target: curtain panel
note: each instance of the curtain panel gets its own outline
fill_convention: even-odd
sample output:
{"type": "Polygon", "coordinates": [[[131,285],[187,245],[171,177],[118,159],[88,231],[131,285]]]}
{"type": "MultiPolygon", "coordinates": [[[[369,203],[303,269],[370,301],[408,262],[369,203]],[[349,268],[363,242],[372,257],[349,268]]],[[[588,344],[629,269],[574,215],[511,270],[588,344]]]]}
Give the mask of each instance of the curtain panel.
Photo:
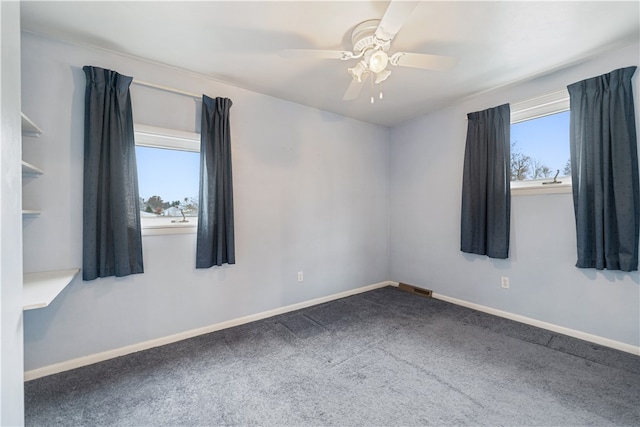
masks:
{"type": "Polygon", "coordinates": [[[143,272],[143,264],[136,161],[132,111],[129,89],[132,79],[117,72],[96,67],[86,66],[82,68],[86,75],[85,106],[83,215],[83,280],[93,280],[99,277],[115,276],[119,277],[143,272]]]}
{"type": "Polygon", "coordinates": [[[507,259],[509,252],[511,196],[510,189],[510,106],[506,104],[494,108],[467,114],[468,126],[464,162],[461,219],[461,252],[485,255],[492,258],[507,259]]]}
{"type": "Polygon", "coordinates": [[[233,102],[227,98],[210,98],[203,94],[202,105],[201,135],[200,186],[199,196],[200,204],[198,218],[196,258],[196,268],[206,268],[228,264],[235,264],[234,221],[233,202],[231,147],[229,116],[229,111],[233,102]]]}
{"type": "Polygon", "coordinates": [[[633,271],[638,270],[638,245],[640,218],[640,204],[637,141],[634,102],[631,79],[636,70],[634,66],[615,70],[610,73],[578,82],[568,86],[570,97],[570,143],[574,208],[577,238],[577,267],[614,270],[633,271]]]}

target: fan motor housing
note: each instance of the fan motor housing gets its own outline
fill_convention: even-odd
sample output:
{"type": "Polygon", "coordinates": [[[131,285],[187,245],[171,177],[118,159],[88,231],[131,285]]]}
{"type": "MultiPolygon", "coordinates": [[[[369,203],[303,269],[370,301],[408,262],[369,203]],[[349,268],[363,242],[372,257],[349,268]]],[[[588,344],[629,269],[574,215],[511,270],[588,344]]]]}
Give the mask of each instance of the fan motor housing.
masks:
{"type": "MultiPolygon", "coordinates": [[[[379,25],[380,21],[379,19],[373,19],[362,22],[355,27],[352,32],[353,53],[359,53],[367,49],[376,47],[381,44],[376,42],[375,33],[379,25]]],[[[389,47],[389,43],[381,45],[383,51],[387,51],[389,47]]]]}

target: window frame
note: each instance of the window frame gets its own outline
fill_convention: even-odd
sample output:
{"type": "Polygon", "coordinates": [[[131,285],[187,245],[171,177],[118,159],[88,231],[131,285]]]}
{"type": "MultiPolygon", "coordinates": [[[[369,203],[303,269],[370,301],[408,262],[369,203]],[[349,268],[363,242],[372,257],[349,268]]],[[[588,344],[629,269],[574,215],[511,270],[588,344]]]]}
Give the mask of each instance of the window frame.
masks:
{"type": "MultiPolygon", "coordinates": [[[[194,152],[200,153],[200,134],[198,133],[184,131],[151,126],[139,124],[134,124],[134,137],[136,146],[194,152]]],[[[157,235],[197,234],[197,220],[193,223],[186,224],[174,223],[152,224],[145,224],[141,216],[141,226],[142,236],[157,235]]]]}
{"type": "MultiPolygon", "coordinates": [[[[524,121],[533,120],[558,113],[569,111],[569,94],[567,88],[547,94],[511,104],[511,117],[510,126],[524,121]]],[[[515,196],[520,195],[559,194],[572,193],[572,183],[570,175],[568,178],[564,178],[562,184],[543,184],[543,182],[548,182],[550,178],[522,181],[510,181],[511,194],[515,196]]]]}

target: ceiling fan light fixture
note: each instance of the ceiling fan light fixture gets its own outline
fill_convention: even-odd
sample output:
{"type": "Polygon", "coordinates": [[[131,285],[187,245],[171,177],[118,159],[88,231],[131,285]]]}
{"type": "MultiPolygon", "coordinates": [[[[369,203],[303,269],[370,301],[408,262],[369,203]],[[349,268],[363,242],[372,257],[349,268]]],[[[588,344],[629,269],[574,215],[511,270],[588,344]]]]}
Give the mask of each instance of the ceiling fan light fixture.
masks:
{"type": "Polygon", "coordinates": [[[368,62],[369,68],[372,72],[376,73],[380,73],[388,66],[389,58],[386,53],[382,50],[377,50],[370,55],[368,62]]]}
{"type": "MultiPolygon", "coordinates": [[[[456,58],[429,54],[406,52],[393,52],[390,45],[407,18],[420,2],[416,1],[396,0],[388,0],[388,6],[381,19],[372,19],[362,22],[354,27],[351,33],[351,39],[352,47],[351,51],[341,50],[295,49],[287,49],[283,56],[287,57],[294,56],[305,58],[321,58],[347,60],[356,62],[353,67],[346,69],[353,78],[343,97],[346,101],[355,99],[360,92],[363,82],[371,76],[371,90],[373,95],[375,83],[381,85],[392,73],[387,69],[388,65],[439,71],[446,71],[456,65],[456,58]]],[[[382,94],[380,89],[380,99],[382,99],[382,94]]],[[[372,95],[371,102],[375,101],[372,95]]]]}
{"type": "Polygon", "coordinates": [[[362,82],[362,78],[364,73],[365,75],[367,70],[366,65],[363,61],[359,61],[354,67],[350,68],[348,68],[348,72],[353,76],[353,78],[359,82],[362,82]]]}
{"type": "Polygon", "coordinates": [[[391,72],[392,71],[387,70],[383,70],[380,72],[376,73],[376,76],[375,83],[378,84],[384,81],[390,76],[391,72]]]}

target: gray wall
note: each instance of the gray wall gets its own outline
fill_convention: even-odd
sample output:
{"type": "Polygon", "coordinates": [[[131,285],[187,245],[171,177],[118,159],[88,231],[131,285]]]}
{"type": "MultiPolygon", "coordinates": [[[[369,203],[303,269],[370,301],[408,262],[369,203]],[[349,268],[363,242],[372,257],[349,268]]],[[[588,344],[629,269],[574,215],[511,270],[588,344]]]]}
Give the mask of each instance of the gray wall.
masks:
{"type": "MultiPolygon", "coordinates": [[[[467,113],[508,102],[516,102],[558,90],[570,83],[638,62],[638,45],[537,79],[470,98],[452,107],[416,119],[390,130],[222,84],[195,74],[105,52],[65,44],[24,33],[22,50],[23,108],[45,131],[38,144],[25,145],[25,156],[44,169],[46,174],[25,186],[25,200],[43,209],[42,217],[24,222],[24,263],[26,272],[81,266],[83,64],[114,69],[138,79],[211,96],[227,96],[235,102],[231,110],[236,218],[237,265],[205,270],[194,270],[195,235],[155,236],[143,237],[146,274],[120,279],[101,279],[91,282],[74,281],[48,308],[25,312],[25,370],[30,370],[64,361],[175,334],[392,279],[427,287],[444,295],[632,345],[639,346],[640,275],[575,269],[573,210],[570,194],[513,197],[511,260],[495,261],[459,252],[460,195],[467,113]],[[500,288],[500,276],[510,276],[511,290],[500,288]],[[305,282],[296,282],[296,271],[305,271],[305,282]]],[[[133,85],[134,121],[144,124],[197,132],[200,104],[190,98],[133,85]]]]}
{"type": "MultiPolygon", "coordinates": [[[[138,79],[207,95],[232,98],[231,118],[236,224],[236,265],[195,271],[195,234],[143,237],[145,273],[125,278],[107,278],[90,282],[74,281],[49,307],[25,312],[25,370],[29,370],[174,334],[385,281],[388,276],[388,129],[229,86],[190,73],[104,52],[63,44],[23,32],[22,37],[23,109],[45,131],[37,144],[25,146],[25,156],[46,171],[25,189],[25,201],[42,209],[43,215],[24,224],[24,263],[26,272],[81,267],[83,118],[84,75],[81,66],[94,65],[115,70],[138,79]],[[304,282],[297,282],[297,271],[304,271],[304,282]]],[[[200,103],[191,98],[134,85],[132,91],[134,122],[194,132],[199,130],[200,103]]]]}
{"type": "MultiPolygon", "coordinates": [[[[638,65],[638,44],[540,78],[471,98],[448,109],[424,116],[391,130],[390,190],[391,222],[391,278],[424,287],[446,296],[634,346],[640,345],[640,274],[577,269],[575,265],[575,227],[571,194],[512,196],[511,256],[509,260],[495,260],[460,252],[460,215],[463,159],[466,134],[466,114],[505,103],[513,103],[559,90],[571,83],[629,65],[638,65]],[[510,276],[510,289],[501,289],[500,276],[510,276]]],[[[634,77],[636,100],[640,71],[634,77]]]]}
{"type": "Polygon", "coordinates": [[[22,268],[21,205],[22,183],[20,160],[21,156],[20,81],[20,3],[1,1],[0,6],[0,37],[1,47],[0,78],[0,139],[1,143],[0,158],[0,255],[0,426],[22,425],[24,421],[23,382],[23,326],[22,303],[22,268]]]}

